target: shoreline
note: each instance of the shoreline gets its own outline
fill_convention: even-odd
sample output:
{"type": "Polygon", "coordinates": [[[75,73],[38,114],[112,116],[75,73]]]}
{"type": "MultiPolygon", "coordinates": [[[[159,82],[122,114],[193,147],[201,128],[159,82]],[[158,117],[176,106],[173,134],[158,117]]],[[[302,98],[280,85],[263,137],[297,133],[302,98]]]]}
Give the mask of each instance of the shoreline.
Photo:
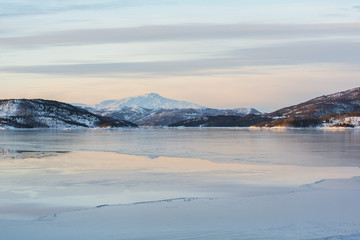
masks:
{"type": "Polygon", "coordinates": [[[132,127],[116,127],[102,128],[98,127],[94,128],[76,127],[72,128],[16,128],[12,127],[10,128],[6,128],[0,127],[0,131],[9,131],[13,130],[17,131],[46,130],[73,131],[77,130],[82,131],[105,130],[140,130],[153,129],[151,130],[158,129],[233,129],[258,130],[256,129],[263,130],[281,129],[288,130],[329,130],[333,129],[340,130],[342,129],[347,130],[359,130],[360,126],[350,127],[329,126],[309,127],[284,127],[280,126],[276,127],[258,127],[254,126],[244,127],[201,127],[203,126],[195,127],[190,127],[180,126],[176,127],[162,126],[140,126],[136,128],[132,127]]]}

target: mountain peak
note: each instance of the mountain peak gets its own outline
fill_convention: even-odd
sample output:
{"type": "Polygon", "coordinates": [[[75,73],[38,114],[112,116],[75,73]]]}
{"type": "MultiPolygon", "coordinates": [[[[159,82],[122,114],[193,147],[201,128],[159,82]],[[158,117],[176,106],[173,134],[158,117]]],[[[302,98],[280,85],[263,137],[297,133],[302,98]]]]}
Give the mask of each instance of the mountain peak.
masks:
{"type": "Polygon", "coordinates": [[[153,97],[151,98],[156,97],[161,97],[159,94],[155,93],[147,93],[142,96],[147,97],[153,97]]]}
{"type": "Polygon", "coordinates": [[[187,108],[200,109],[205,107],[192,103],[170,99],[163,97],[156,93],[149,93],[134,97],[130,97],[118,100],[107,100],[95,105],[94,107],[99,110],[112,111],[117,111],[123,108],[142,109],[142,108],[147,109],[183,109],[187,108]]]}

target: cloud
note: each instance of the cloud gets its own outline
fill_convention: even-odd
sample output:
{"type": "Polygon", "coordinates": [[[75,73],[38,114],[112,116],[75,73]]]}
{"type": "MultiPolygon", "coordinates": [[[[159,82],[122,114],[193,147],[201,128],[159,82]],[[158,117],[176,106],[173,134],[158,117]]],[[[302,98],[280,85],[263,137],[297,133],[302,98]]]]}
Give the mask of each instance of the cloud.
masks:
{"type": "Polygon", "coordinates": [[[277,44],[255,48],[236,50],[228,52],[224,56],[213,59],[204,59],[184,61],[135,62],[129,63],[125,62],[115,63],[80,64],[66,65],[17,66],[0,68],[0,71],[11,73],[27,73],[57,75],[71,75],[104,76],[135,75],[138,77],[151,76],[170,76],[193,75],[210,75],[217,71],[235,69],[239,69],[250,66],[277,66],[324,63],[347,64],[360,64],[360,42],[350,41],[306,41],[284,44],[277,44]]]}
{"type": "Polygon", "coordinates": [[[352,7],[355,9],[360,10],[360,5],[356,5],[352,7]]]}
{"type": "Polygon", "coordinates": [[[223,39],[287,39],[338,36],[356,36],[360,35],[360,23],[339,23],[337,24],[199,24],[177,25],[162,25],[144,26],[129,28],[91,29],[86,29],[63,31],[53,32],[30,36],[14,37],[6,37],[0,38],[0,46],[17,47],[35,47],[48,46],[71,45],[84,45],[114,43],[144,42],[159,41],[183,41],[200,40],[223,39]]]}
{"type": "Polygon", "coordinates": [[[63,0],[61,1],[57,0],[47,1],[32,1],[30,4],[29,1],[14,1],[10,0],[10,1],[2,3],[2,7],[0,10],[0,17],[11,17],[33,15],[39,15],[54,14],[66,12],[71,11],[99,11],[109,9],[120,8],[127,7],[136,6],[140,4],[145,4],[140,1],[124,0],[120,1],[106,0],[90,3],[87,1],[78,0],[77,2],[63,0]]]}
{"type": "Polygon", "coordinates": [[[53,5],[45,3],[40,5],[25,3],[9,2],[11,3],[4,3],[0,12],[0,17],[14,17],[19,16],[36,15],[53,14],[70,11],[76,10],[80,10],[99,9],[103,9],[103,5],[99,4],[73,4],[69,5],[57,4],[53,5]]]}
{"type": "Polygon", "coordinates": [[[276,44],[264,47],[238,50],[233,51],[232,54],[235,58],[242,61],[247,64],[260,65],[289,65],[300,64],[323,63],[340,63],[349,64],[360,63],[360,42],[356,41],[349,41],[339,40],[337,41],[307,41],[282,44],[276,44]]]}
{"type": "Polygon", "coordinates": [[[62,13],[72,11],[100,11],[104,10],[124,8],[129,7],[148,6],[171,5],[182,3],[182,5],[193,1],[185,1],[183,0],[180,2],[176,0],[169,0],[165,1],[161,0],[120,0],[111,0],[93,1],[90,4],[89,1],[83,0],[72,1],[62,0],[51,0],[53,1],[43,0],[31,1],[30,3],[26,0],[20,0],[16,1],[12,0],[6,0],[2,3],[0,11],[0,17],[12,17],[34,15],[41,15],[62,13]]]}

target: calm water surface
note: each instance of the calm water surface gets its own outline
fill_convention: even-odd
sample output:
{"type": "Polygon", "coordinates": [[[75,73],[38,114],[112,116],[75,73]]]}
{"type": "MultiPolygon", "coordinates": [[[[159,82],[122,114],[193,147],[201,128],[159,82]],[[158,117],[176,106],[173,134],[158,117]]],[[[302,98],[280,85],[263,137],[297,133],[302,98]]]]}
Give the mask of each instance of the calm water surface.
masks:
{"type": "Polygon", "coordinates": [[[279,164],[309,166],[360,166],[360,130],[260,130],[238,129],[131,129],[127,130],[78,130],[74,131],[38,130],[28,130],[0,131],[0,157],[8,157],[8,153],[14,151],[95,151],[114,152],[124,154],[146,156],[150,158],[156,158],[160,156],[194,158],[198,158],[221,162],[231,162],[265,164],[279,164]]]}
{"type": "Polygon", "coordinates": [[[0,131],[0,219],[24,217],[32,219],[53,213],[89,208],[105,204],[122,204],[184,197],[233,198],[259,194],[286,192],[291,188],[330,178],[348,178],[360,175],[360,130],[262,130],[240,129],[127,129],[125,130],[75,130],[62,131],[48,130],[28,130],[0,131]]]}

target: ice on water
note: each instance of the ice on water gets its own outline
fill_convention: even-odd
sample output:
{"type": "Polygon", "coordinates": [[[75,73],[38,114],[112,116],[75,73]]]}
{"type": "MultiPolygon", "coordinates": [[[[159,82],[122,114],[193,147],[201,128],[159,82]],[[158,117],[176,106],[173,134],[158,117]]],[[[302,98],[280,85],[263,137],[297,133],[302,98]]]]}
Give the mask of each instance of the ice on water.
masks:
{"type": "Polygon", "coordinates": [[[129,130],[55,131],[51,130],[2,131],[0,135],[0,232],[3,239],[307,239],[360,239],[360,209],[357,202],[360,196],[360,136],[359,131],[289,130],[264,131],[237,129],[141,129],[129,130]]]}

